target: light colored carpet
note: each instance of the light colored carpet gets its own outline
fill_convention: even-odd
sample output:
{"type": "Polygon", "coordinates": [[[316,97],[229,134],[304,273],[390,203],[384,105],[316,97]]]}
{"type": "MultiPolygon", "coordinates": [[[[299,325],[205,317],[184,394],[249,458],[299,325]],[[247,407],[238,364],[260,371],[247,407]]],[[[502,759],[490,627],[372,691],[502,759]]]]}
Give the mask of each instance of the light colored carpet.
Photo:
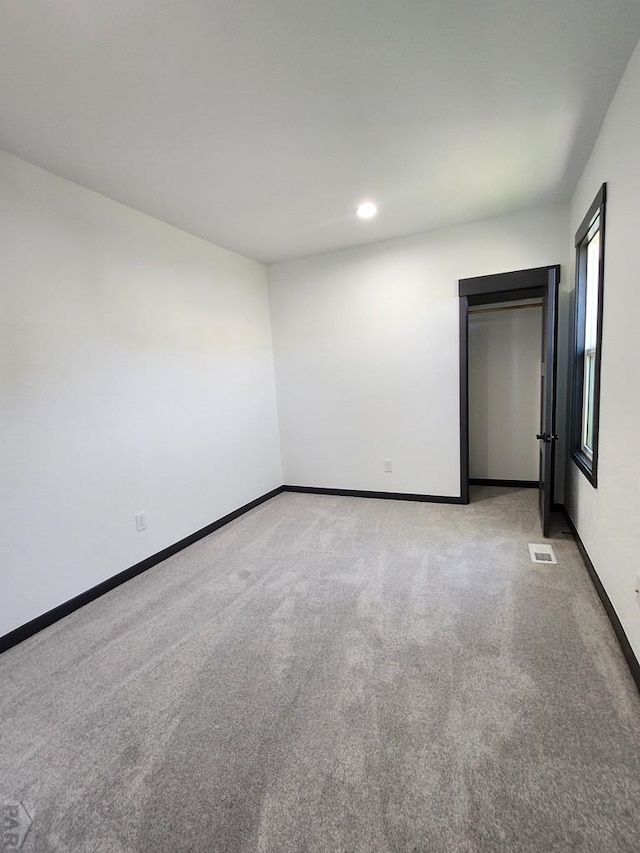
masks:
{"type": "Polygon", "coordinates": [[[282,494],[171,559],[117,589],[0,657],[2,793],[35,804],[36,850],[64,853],[141,853],[233,851],[428,851],[434,853],[589,851],[608,853],[640,850],[640,700],[602,608],[570,537],[554,539],[559,566],[532,565],[526,543],[541,542],[533,490],[477,489],[469,507],[296,494],[282,494]]]}

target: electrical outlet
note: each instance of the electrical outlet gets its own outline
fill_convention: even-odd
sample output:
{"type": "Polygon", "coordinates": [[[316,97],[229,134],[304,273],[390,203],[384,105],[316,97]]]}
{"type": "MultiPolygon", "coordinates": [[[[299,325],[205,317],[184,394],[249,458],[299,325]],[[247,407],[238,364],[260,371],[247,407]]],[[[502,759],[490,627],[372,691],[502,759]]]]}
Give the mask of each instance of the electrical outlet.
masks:
{"type": "Polygon", "coordinates": [[[139,512],[135,514],[136,529],[139,533],[147,528],[147,518],[145,512],[139,512]]]}
{"type": "Polygon", "coordinates": [[[392,460],[390,459],[385,459],[383,460],[384,464],[384,472],[388,473],[392,473],[393,467],[392,460]]]}

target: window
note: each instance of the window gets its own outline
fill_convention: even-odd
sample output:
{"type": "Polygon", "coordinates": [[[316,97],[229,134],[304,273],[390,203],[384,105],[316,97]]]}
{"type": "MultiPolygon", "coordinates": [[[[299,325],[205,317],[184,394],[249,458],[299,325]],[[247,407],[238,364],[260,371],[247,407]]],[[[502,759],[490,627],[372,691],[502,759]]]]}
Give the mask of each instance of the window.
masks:
{"type": "Polygon", "coordinates": [[[573,459],[595,488],[597,484],[598,438],[603,287],[605,224],[606,184],[603,184],[576,234],[575,346],[574,359],[574,385],[571,450],[573,459]]]}

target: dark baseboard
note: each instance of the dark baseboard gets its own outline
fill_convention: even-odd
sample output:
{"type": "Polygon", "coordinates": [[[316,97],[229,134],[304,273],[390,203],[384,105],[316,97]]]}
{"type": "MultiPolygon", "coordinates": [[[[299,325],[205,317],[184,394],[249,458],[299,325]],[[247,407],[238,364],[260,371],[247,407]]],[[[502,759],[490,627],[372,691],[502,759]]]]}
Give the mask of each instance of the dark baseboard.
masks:
{"type": "Polygon", "coordinates": [[[461,496],[442,496],[408,493],[331,488],[287,485],[283,485],[283,491],[288,492],[355,497],[381,499],[439,503],[446,504],[462,504],[467,503],[461,496]]]}
{"type": "Polygon", "coordinates": [[[177,553],[252,509],[282,492],[284,487],[280,486],[237,509],[157,553],[113,576],[25,624],[0,637],[0,653],[3,652],[113,589],[177,553]]]}
{"type": "Polygon", "coordinates": [[[562,513],[573,535],[580,553],[596,590],[606,612],[637,688],[640,693],[640,664],[630,644],[621,622],[605,589],[582,541],[576,527],[565,506],[558,504],[558,508],[562,513]]]}
{"type": "Polygon", "coordinates": [[[539,482],[531,480],[492,479],[488,478],[469,478],[469,485],[493,486],[523,488],[539,488],[539,482]]]}
{"type": "MultiPolygon", "coordinates": [[[[452,504],[464,504],[462,497],[424,495],[419,494],[354,490],[285,485],[272,490],[157,553],[134,565],[10,632],[0,638],[0,653],[10,648],[113,589],[156,565],[268,500],[285,491],[303,493],[452,504]]],[[[555,503],[554,510],[562,513],[570,528],[593,583],[605,609],[637,687],[640,692],[640,663],[635,655],[620,621],[592,563],[573,522],[564,505],[555,503]]],[[[501,481],[507,485],[513,485],[515,481],[501,481]]]]}

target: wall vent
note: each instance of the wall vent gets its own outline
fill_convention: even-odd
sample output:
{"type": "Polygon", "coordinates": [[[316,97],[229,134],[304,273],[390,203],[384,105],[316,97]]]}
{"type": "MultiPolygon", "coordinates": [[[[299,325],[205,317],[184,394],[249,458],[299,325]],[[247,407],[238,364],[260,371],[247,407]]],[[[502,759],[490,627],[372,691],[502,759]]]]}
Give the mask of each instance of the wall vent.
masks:
{"type": "Polygon", "coordinates": [[[532,562],[536,563],[557,564],[557,561],[552,546],[548,544],[535,544],[529,543],[528,546],[532,562]]]}

